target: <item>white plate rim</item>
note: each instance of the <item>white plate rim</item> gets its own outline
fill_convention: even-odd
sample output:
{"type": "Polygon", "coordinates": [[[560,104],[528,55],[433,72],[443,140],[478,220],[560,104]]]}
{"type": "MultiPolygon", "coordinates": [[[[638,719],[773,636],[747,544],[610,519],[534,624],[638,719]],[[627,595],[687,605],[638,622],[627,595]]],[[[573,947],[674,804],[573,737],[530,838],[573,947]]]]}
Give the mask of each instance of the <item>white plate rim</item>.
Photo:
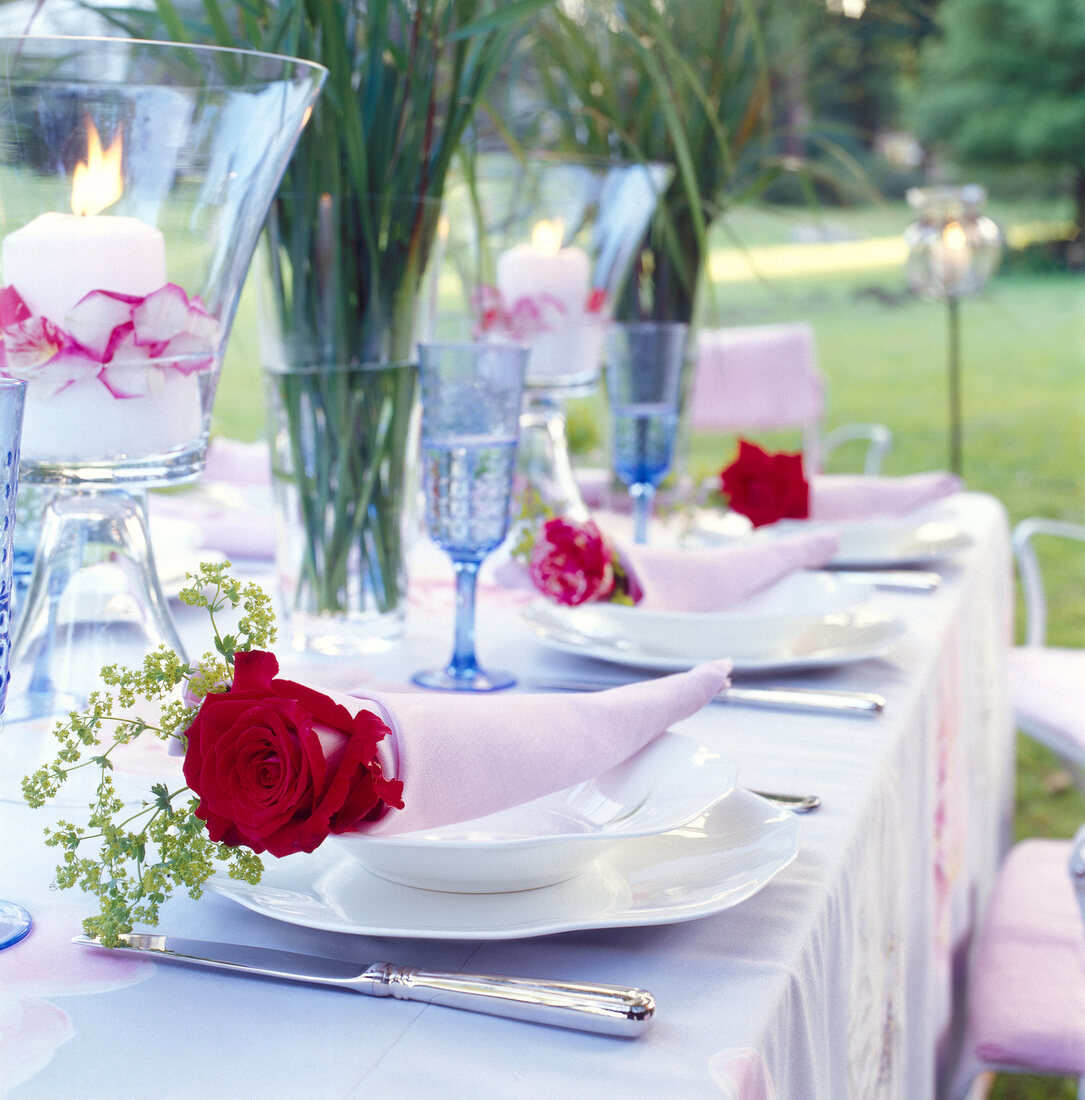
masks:
{"type": "MultiPolygon", "coordinates": [[[[252,912],[293,925],[348,934],[420,939],[512,940],[579,930],[681,923],[718,913],[753,897],[796,859],[799,848],[799,819],[793,814],[746,790],[736,789],[704,815],[705,828],[714,827],[725,840],[727,819],[732,819],[732,835],[745,835],[747,850],[738,867],[701,889],[701,896],[678,904],[667,890],[668,903],[651,904],[630,889],[639,863],[647,870],[687,865],[689,853],[653,859],[652,847],[682,848],[682,834],[691,831],[690,823],[670,834],[622,841],[570,882],[502,896],[524,911],[517,923],[486,923],[491,895],[448,894],[392,884],[372,875],[352,860],[319,849],[310,856],[293,856],[281,861],[266,860],[264,880],[258,887],[223,877],[212,878],[207,885],[218,894],[252,912]],[[333,901],[317,896],[323,884],[346,864],[361,877],[364,889],[401,894],[403,913],[396,922],[372,924],[339,909],[333,901]],[[628,886],[633,900],[625,908],[554,915],[545,912],[546,894],[579,884],[589,886],[593,879],[610,879],[628,886]],[[474,926],[412,922],[419,895],[439,897],[442,905],[478,910],[474,926]],[[293,899],[304,897],[311,903],[307,910],[288,900],[272,901],[260,896],[271,890],[293,899]]],[[[701,854],[706,858],[725,858],[730,849],[723,846],[701,854]]],[[[688,842],[705,844],[713,834],[703,834],[688,842]]]]}
{"type": "MultiPolygon", "coordinates": [[[[918,515],[914,517],[881,517],[886,525],[905,524],[912,518],[916,532],[931,522],[944,524],[952,530],[952,534],[930,543],[927,547],[904,553],[862,554],[849,554],[846,549],[837,552],[831,560],[832,567],[863,568],[891,568],[920,567],[944,561],[973,544],[972,538],[959,522],[934,511],[929,514],[918,515]]],[[[829,531],[836,529],[846,533],[849,527],[867,526],[876,523],[877,519],[832,521],[786,521],[734,535],[722,534],[701,526],[694,520],[692,527],[693,537],[714,545],[732,543],[740,538],[763,538],[770,539],[818,529],[829,531]]]]}
{"type": "MultiPolygon", "coordinates": [[[[658,655],[632,645],[621,648],[563,629],[558,622],[541,620],[538,615],[561,610],[537,601],[521,610],[521,616],[540,644],[561,652],[596,659],[623,666],[663,672],[680,672],[728,655],[715,653],[686,657],[658,655]]],[[[760,658],[732,658],[734,672],[761,672],[831,668],[880,657],[892,650],[906,635],[907,627],[900,617],[886,613],[859,610],[845,617],[854,621],[860,618],[882,625],[885,635],[867,644],[848,649],[833,645],[800,655],[781,653],[760,658]]]]}

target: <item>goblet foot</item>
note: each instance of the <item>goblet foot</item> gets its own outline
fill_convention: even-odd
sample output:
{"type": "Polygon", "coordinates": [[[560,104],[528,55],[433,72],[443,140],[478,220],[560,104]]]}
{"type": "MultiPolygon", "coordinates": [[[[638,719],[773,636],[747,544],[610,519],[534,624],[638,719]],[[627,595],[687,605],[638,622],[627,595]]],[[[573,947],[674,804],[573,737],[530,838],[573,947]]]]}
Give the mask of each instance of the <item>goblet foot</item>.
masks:
{"type": "Polygon", "coordinates": [[[516,678],[510,673],[503,671],[487,670],[479,668],[467,669],[457,669],[451,666],[447,668],[420,672],[412,675],[412,682],[421,687],[439,690],[469,692],[490,692],[507,689],[516,684],[516,678]]]}
{"type": "Polygon", "coordinates": [[[0,901],[0,950],[13,946],[27,936],[32,926],[32,918],[26,909],[12,902],[0,901]]]}

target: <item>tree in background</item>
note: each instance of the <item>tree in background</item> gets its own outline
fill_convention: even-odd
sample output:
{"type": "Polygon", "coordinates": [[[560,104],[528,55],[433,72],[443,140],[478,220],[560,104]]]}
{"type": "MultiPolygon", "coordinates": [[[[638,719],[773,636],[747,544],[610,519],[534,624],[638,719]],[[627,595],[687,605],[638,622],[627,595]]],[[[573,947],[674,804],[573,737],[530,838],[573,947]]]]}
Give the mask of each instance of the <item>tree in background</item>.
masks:
{"type": "Polygon", "coordinates": [[[911,113],[915,131],[924,141],[943,144],[955,161],[974,166],[1034,166],[1066,174],[1079,232],[1085,225],[1085,0],[943,0],[940,9],[943,36],[929,42],[923,52],[921,78],[911,113]]]}

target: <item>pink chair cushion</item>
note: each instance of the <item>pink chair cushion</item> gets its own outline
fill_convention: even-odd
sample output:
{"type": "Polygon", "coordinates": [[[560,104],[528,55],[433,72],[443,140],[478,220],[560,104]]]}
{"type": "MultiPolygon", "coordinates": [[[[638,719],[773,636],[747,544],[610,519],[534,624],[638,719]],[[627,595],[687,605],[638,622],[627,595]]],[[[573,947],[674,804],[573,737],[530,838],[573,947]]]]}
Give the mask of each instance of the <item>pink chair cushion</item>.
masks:
{"type": "Polygon", "coordinates": [[[971,1050],[980,1061],[993,1065],[1068,1076],[1085,1074],[1085,929],[1068,872],[1070,841],[1038,839],[1021,842],[1010,852],[1001,871],[990,902],[974,964],[970,1005],[971,1050]]]}
{"type": "Polygon", "coordinates": [[[1085,765],[1085,650],[1035,646],[1013,648],[1009,660],[1009,672],[1013,704],[1020,727],[1045,743],[1065,758],[1085,765]]]}
{"type": "Polygon", "coordinates": [[[755,429],[768,430],[799,427],[819,422],[825,407],[824,379],[816,364],[813,329],[806,323],[703,330],[698,339],[696,364],[689,405],[690,426],[695,430],[736,432],[755,429]]]}

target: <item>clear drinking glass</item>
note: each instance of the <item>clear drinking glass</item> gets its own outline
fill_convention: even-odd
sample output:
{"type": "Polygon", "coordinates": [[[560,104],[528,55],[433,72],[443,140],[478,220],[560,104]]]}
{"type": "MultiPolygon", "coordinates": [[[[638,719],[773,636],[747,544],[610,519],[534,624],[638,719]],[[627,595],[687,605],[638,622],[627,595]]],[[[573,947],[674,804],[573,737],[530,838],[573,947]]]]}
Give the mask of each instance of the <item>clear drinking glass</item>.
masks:
{"type": "Polygon", "coordinates": [[[678,421],[682,372],[689,326],[679,323],[637,322],[613,325],[608,332],[605,351],[605,375],[611,434],[612,466],[629,491],[634,504],[635,542],[645,544],[655,491],[671,468],[678,421]]]}
{"type": "Polygon", "coordinates": [[[422,479],[428,535],[452,558],[456,579],[456,613],[454,651],[447,667],[416,673],[412,680],[423,687],[463,691],[494,691],[512,686],[516,679],[507,672],[481,670],[475,652],[475,601],[478,570],[484,558],[502,543],[509,529],[511,492],[515,467],[528,347],[507,344],[465,343],[422,343],[419,350],[422,399],[422,479]]]}
{"type": "MultiPolygon", "coordinates": [[[[15,520],[20,454],[20,441],[27,385],[25,381],[0,379],[0,462],[3,478],[3,500],[0,509],[0,635],[0,735],[2,735],[3,713],[8,689],[15,520]]],[[[0,950],[19,942],[31,930],[31,917],[23,907],[9,901],[0,901],[0,950]]]]}

